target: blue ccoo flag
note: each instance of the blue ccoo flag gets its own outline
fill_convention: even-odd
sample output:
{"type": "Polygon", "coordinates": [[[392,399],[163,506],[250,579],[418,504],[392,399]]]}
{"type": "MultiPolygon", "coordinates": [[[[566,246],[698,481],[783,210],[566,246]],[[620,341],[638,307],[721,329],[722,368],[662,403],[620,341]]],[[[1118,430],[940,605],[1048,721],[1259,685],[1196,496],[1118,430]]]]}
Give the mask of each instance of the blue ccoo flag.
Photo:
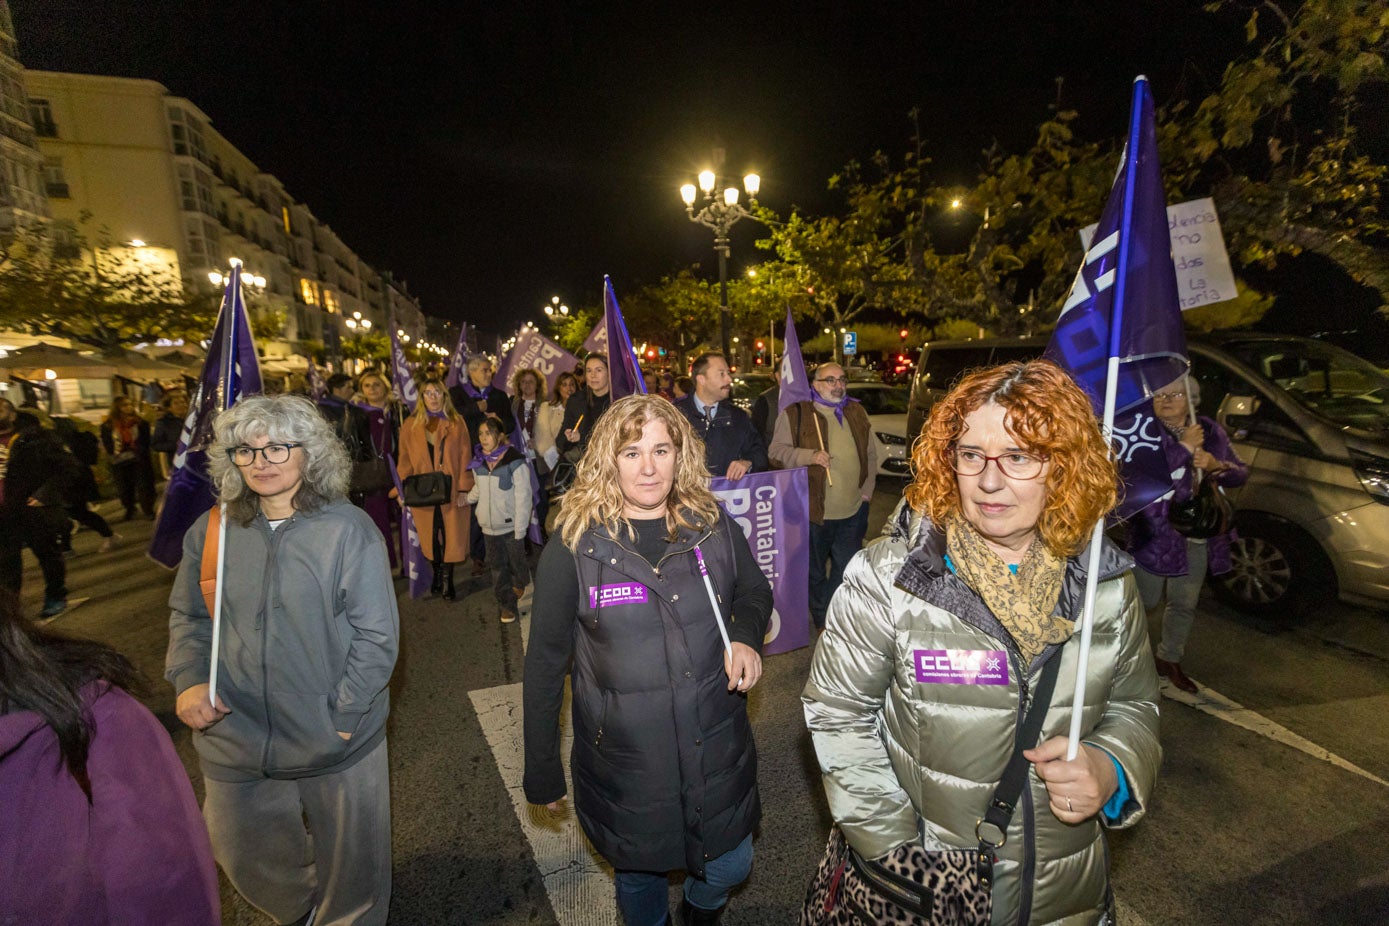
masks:
{"type": "Polygon", "coordinates": [[[243,397],[261,393],[264,387],[240,286],[241,268],[237,263],[231,268],[218,318],[198,385],[194,392],[175,453],[174,471],[170,477],[148,552],[151,558],[169,568],[176,568],[182,557],[184,535],[197,518],[215,505],[215,493],[207,473],[207,450],[214,436],[213,424],[217,415],[243,397]]]}
{"type": "Polygon", "coordinates": [[[607,340],[611,396],[613,401],[634,394],[647,394],[646,386],[609,277],[604,275],[604,321],[607,333],[607,340]]]}
{"type": "Polygon", "coordinates": [[[803,360],[791,310],[788,305],[784,339],[784,348],[779,374],[778,413],[784,412],[789,406],[802,401],[811,401],[813,397],[812,390],[803,360]]]}
{"type": "Polygon", "coordinates": [[[1147,80],[1143,76],[1135,80],[1130,135],[1119,170],[1096,231],[1063,308],[1045,355],[1067,369],[1087,393],[1115,444],[1127,489],[1115,514],[1125,519],[1170,492],[1172,481],[1159,443],[1160,425],[1153,414],[1151,395],[1188,372],[1188,363],[1157,148],[1153,100],[1147,80]]]}
{"type": "Polygon", "coordinates": [[[445,386],[450,389],[460,385],[467,379],[466,371],[469,355],[467,340],[467,322],[461,324],[459,339],[451,358],[445,381],[445,386]]]}

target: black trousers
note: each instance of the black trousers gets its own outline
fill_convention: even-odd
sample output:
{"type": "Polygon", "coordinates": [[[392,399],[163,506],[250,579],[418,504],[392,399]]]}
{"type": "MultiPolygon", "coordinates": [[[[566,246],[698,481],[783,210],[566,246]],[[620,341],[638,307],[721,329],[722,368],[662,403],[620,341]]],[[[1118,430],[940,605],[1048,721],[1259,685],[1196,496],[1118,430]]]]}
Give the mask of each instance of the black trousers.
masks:
{"type": "Polygon", "coordinates": [[[516,614],[518,608],[518,599],[514,589],[529,584],[529,569],[525,552],[525,540],[506,535],[486,535],[487,561],[491,567],[494,593],[501,608],[516,614]]]}
{"type": "Polygon", "coordinates": [[[133,516],[136,509],[137,495],[140,509],[146,515],[153,516],[155,499],[155,482],[152,468],[137,461],[111,465],[111,471],[117,484],[118,494],[127,516],[133,516]]]}
{"type": "Polygon", "coordinates": [[[51,510],[46,507],[25,505],[0,513],[0,586],[17,594],[21,592],[23,571],[22,548],[28,546],[38,560],[44,579],[46,601],[61,601],[67,598],[65,562],[61,552],[60,539],[67,512],[61,509],[51,510]]]}

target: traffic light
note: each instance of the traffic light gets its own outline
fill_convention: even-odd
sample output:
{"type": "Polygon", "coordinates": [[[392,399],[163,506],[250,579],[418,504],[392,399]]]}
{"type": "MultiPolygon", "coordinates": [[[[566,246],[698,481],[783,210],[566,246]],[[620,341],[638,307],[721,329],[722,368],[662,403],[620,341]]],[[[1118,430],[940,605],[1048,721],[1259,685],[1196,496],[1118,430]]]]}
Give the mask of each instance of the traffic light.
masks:
{"type": "Polygon", "coordinates": [[[656,349],[652,348],[647,348],[646,355],[648,359],[655,359],[657,355],[656,349]]]}
{"type": "Polygon", "coordinates": [[[756,350],[760,352],[764,349],[764,342],[760,340],[755,342],[756,350]]]}
{"type": "Polygon", "coordinates": [[[899,337],[904,341],[908,338],[909,334],[909,330],[906,328],[902,328],[899,332],[899,337]]]}

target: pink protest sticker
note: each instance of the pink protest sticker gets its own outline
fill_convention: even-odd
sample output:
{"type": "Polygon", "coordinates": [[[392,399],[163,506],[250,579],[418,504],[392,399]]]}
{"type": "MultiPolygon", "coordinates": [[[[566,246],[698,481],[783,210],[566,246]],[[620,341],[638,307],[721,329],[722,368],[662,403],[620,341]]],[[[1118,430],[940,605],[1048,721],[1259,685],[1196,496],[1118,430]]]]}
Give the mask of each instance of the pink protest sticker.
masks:
{"type": "Polygon", "coordinates": [[[626,583],[612,584],[589,588],[590,608],[598,608],[626,604],[645,604],[648,599],[648,590],[642,583],[626,583]]]}
{"type": "Polygon", "coordinates": [[[1009,681],[1007,652],[1003,650],[914,650],[915,677],[919,683],[936,684],[1008,685],[1009,681]]]}

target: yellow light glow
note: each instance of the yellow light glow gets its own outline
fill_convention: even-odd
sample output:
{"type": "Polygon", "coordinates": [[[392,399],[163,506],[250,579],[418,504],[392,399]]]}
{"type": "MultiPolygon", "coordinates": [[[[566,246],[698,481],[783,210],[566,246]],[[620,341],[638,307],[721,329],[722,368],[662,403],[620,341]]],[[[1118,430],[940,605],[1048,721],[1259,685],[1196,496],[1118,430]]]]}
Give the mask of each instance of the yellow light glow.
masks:
{"type": "Polygon", "coordinates": [[[130,240],[130,246],[137,248],[142,248],[146,246],[146,242],[139,238],[130,240]]]}
{"type": "Polygon", "coordinates": [[[687,206],[693,205],[696,199],[697,193],[695,185],[686,183],[680,187],[681,198],[687,206]]]}
{"type": "Polygon", "coordinates": [[[704,170],[699,173],[698,178],[699,186],[702,191],[707,194],[712,192],[716,183],[716,176],[712,170],[704,170]]]}
{"type": "Polygon", "coordinates": [[[749,172],[743,179],[745,189],[750,197],[756,198],[760,189],[760,177],[758,174],[749,172]]]}
{"type": "Polygon", "coordinates": [[[727,206],[733,206],[737,205],[739,197],[739,190],[735,187],[728,187],[723,192],[723,197],[727,206]]]}
{"type": "Polygon", "coordinates": [[[52,369],[44,369],[44,375],[47,380],[56,380],[58,374],[52,369]]]}

